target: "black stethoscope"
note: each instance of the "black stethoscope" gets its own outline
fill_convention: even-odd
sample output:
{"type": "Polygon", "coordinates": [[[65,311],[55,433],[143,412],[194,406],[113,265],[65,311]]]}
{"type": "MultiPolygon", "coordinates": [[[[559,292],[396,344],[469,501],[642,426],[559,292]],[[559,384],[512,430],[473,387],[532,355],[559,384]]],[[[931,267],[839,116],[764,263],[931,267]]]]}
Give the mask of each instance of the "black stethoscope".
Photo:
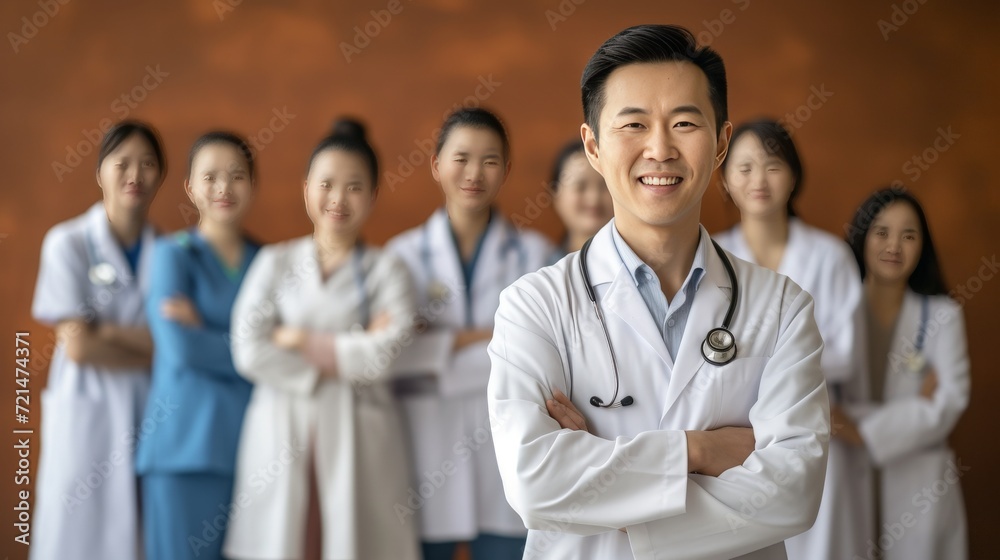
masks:
{"type": "MultiPolygon", "coordinates": [[[[709,331],[701,349],[706,361],[717,366],[726,365],[735,359],[737,351],[735,338],[729,329],[738,303],[739,288],[735,271],[724,251],[713,239],[713,245],[724,265],[732,285],[732,296],[722,326],[709,331]]],[[[592,396],[589,402],[592,406],[600,408],[613,408],[629,406],[635,403],[633,396],[626,396],[620,401],[616,401],[620,387],[620,377],[614,350],[603,312],[597,302],[595,290],[590,280],[587,258],[588,251],[593,238],[591,238],[583,246],[580,252],[580,266],[588,296],[593,305],[603,330],[611,357],[615,380],[615,391],[610,403],[606,404],[598,396],[592,396]]],[[[571,371],[570,378],[570,397],[572,400],[573,386],[573,376],[571,371]]]]}

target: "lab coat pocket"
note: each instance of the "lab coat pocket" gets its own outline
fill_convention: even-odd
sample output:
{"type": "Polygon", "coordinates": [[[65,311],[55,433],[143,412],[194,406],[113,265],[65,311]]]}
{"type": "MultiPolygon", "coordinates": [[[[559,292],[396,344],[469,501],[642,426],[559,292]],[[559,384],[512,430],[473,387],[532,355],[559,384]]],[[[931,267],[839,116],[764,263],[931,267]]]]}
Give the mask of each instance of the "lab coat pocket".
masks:
{"type": "Polygon", "coordinates": [[[710,374],[713,378],[714,391],[719,404],[714,427],[735,426],[750,427],[749,414],[750,410],[757,401],[760,382],[763,370],[767,362],[767,357],[749,357],[736,359],[729,364],[721,366],[711,366],[706,364],[705,368],[711,368],[710,374]]]}

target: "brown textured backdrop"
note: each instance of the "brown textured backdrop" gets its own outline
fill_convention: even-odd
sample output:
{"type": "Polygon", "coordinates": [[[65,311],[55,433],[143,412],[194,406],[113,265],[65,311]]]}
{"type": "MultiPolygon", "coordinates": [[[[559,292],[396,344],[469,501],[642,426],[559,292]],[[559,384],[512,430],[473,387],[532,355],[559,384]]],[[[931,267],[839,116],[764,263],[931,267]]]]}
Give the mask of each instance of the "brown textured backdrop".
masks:
{"type": "MultiPolygon", "coordinates": [[[[504,212],[521,215],[554,238],[560,229],[542,197],[540,214],[531,201],[540,193],[554,150],[577,132],[581,119],[578,80],[587,58],[602,41],[626,25],[668,21],[688,26],[722,53],[730,71],[730,112],[734,121],[767,114],[786,118],[803,153],[808,176],[799,207],[804,219],[841,235],[856,205],[874,188],[898,179],[925,202],[949,283],[979,289],[965,306],[973,368],[973,402],[952,438],[962,462],[972,468],[962,479],[969,515],[973,559],[997,556],[998,449],[981,438],[997,425],[993,401],[1000,393],[991,351],[995,349],[995,317],[1000,308],[1000,280],[975,280],[984,259],[994,258],[1000,242],[1000,169],[987,164],[995,147],[998,42],[994,38],[1000,12],[994,2],[947,3],[942,0],[884,0],[833,3],[749,0],[610,2],[598,0],[522,0],[486,4],[467,0],[326,2],[318,0],[189,0],[165,3],[64,0],[24,0],[0,4],[0,28],[8,39],[0,48],[0,114],[4,132],[0,166],[6,176],[0,189],[1,345],[6,348],[0,430],[0,553],[25,559],[27,550],[14,542],[17,459],[10,430],[22,427],[14,421],[14,332],[30,330],[34,358],[29,428],[40,425],[39,398],[52,339],[29,315],[42,235],[55,223],[80,213],[100,196],[93,179],[95,131],[104,120],[132,116],[154,122],[164,136],[171,168],[152,210],[152,219],[167,232],[189,224],[194,216],[181,191],[187,147],[200,132],[222,126],[253,136],[259,148],[260,194],[249,221],[250,232],[268,243],[309,232],[299,189],[308,152],[336,116],[346,112],[366,119],[386,172],[377,209],[367,229],[368,240],[378,243],[424,219],[441,201],[419,146],[430,142],[444,114],[456,104],[483,103],[501,113],[512,134],[514,168],[500,201],[504,212]],[[911,158],[925,156],[934,163],[920,165],[911,158]]],[[[704,221],[712,232],[732,224],[738,216],[714,191],[705,196],[704,221]]],[[[34,434],[30,456],[32,481],[36,475],[40,436],[34,434]]]]}

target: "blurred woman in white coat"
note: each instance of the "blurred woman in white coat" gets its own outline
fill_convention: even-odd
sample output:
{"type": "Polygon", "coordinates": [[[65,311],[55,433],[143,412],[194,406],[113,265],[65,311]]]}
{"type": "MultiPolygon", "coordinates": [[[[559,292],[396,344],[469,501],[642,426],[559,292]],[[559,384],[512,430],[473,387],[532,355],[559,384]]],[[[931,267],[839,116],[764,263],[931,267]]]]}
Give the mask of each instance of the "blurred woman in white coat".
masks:
{"type": "Polygon", "coordinates": [[[553,248],[538,233],[513,227],[493,206],[510,170],[509,143],[503,126],[497,117],[484,109],[462,109],[450,115],[444,123],[431,164],[433,176],[445,194],[445,207],[435,212],[425,224],[398,235],[386,247],[402,257],[414,275],[423,329],[405,349],[397,363],[401,375],[396,387],[406,414],[415,466],[412,485],[403,515],[420,517],[425,560],[452,559],[457,542],[470,541],[474,560],[520,559],[527,531],[504,497],[490,430],[486,391],[491,366],[486,348],[490,340],[500,292],[519,277],[544,265],[553,248]]]}
{"type": "MultiPolygon", "coordinates": [[[[867,393],[864,351],[865,327],[862,302],[862,289],[853,255],[844,241],[797,218],[793,203],[801,191],[804,172],[798,152],[788,132],[777,122],[765,119],[746,123],[735,129],[727,158],[722,163],[723,190],[740,210],[741,223],[713,237],[720,245],[738,257],[784,274],[808,292],[814,299],[816,320],[824,342],[822,365],[832,402],[864,403],[867,393]]],[[[792,560],[837,560],[849,558],[873,536],[870,468],[865,452],[834,439],[830,445],[824,492],[817,520],[811,529],[786,541],[787,556],[792,560]]]]}
{"type": "Polygon", "coordinates": [[[561,242],[553,251],[548,264],[553,264],[571,252],[579,251],[585,242],[596,234],[613,216],[613,208],[611,196],[603,177],[592,167],[587,159],[583,142],[579,138],[567,143],[560,151],[555,160],[549,186],[553,202],[553,208],[565,227],[565,233],[561,242]]]}
{"type": "Polygon", "coordinates": [[[947,293],[924,212],[914,196],[899,190],[887,189],[874,193],[858,210],[847,235],[864,279],[870,347],[871,406],[834,411],[834,421],[847,426],[836,437],[866,450],[877,467],[878,538],[868,542],[863,550],[852,551],[857,557],[913,560],[934,559],[964,560],[968,556],[966,516],[959,478],[968,470],[950,448],[947,440],[969,402],[970,369],[962,308],[947,293]]]}
{"type": "Polygon", "coordinates": [[[360,123],[342,120],[312,153],[303,190],[307,212],[315,227],[313,235],[262,248],[247,274],[233,309],[232,350],[236,370],[256,384],[246,413],[237,460],[236,481],[224,553],[227,558],[284,560],[302,558],[306,549],[322,550],[321,557],[358,560],[388,558],[409,560],[419,558],[415,522],[399,519],[394,506],[405,502],[408,470],[402,426],[386,380],[401,341],[409,338],[414,313],[412,284],[406,267],[395,256],[364,245],[358,238],[377,195],[378,164],[360,123]],[[320,529],[313,536],[307,525],[320,529]]]}
{"type": "MultiPolygon", "coordinates": [[[[98,151],[97,181],[104,198],[82,215],[52,227],[45,237],[32,310],[35,319],[54,328],[58,339],[42,401],[42,446],[35,503],[36,514],[30,554],[31,559],[131,559],[140,557],[139,497],[133,458],[137,442],[156,427],[141,422],[149,386],[152,345],[144,311],[144,295],[148,285],[154,230],[147,220],[148,211],[166,172],[164,153],[156,131],[142,122],[126,121],[109,128],[98,151]]],[[[164,419],[172,413],[175,403],[154,403],[153,419],[164,419]]]]}

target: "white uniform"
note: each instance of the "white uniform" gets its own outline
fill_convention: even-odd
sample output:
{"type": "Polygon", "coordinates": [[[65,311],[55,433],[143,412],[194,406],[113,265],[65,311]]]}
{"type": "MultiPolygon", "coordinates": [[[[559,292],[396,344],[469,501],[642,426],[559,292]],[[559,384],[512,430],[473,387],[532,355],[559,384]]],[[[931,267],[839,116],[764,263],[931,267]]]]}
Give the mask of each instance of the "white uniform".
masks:
{"type": "Polygon", "coordinates": [[[508,499],[530,528],[525,558],[588,560],[694,558],[785,558],[784,540],[812,525],[822,494],[829,433],[828,398],[820,367],[822,341],[814,320],[812,298],[786,277],[731,257],[739,285],[738,305],[731,328],[739,350],[734,362],[718,367],[705,362],[700,348],[709,330],[721,326],[732,296],[732,283],[717,252],[708,250],[705,275],[695,295],[675,364],[629,272],[622,263],[612,239],[613,220],[596,235],[588,256],[590,274],[613,343],[621,378],[618,398],[633,396],[632,406],[606,409],[589,405],[592,394],[609,403],[615,387],[611,358],[599,320],[585,289],[578,253],[572,253],[555,265],[523,278],[503,292],[490,351],[493,367],[489,385],[489,403],[498,458],[508,499]],[[686,430],[708,430],[725,426],[753,427],[757,448],[743,464],[714,477],[688,473],[686,430]],[[556,387],[568,395],[586,418],[591,433],[562,429],[546,412],[545,401],[556,387]]]}
{"type": "Polygon", "coordinates": [[[543,266],[552,246],[538,233],[518,230],[496,212],[488,226],[475,269],[470,293],[465,291],[463,271],[445,210],[437,210],[424,225],[399,234],[386,247],[405,259],[414,276],[420,313],[429,324],[429,329],[416,337],[396,363],[399,376],[431,381],[401,397],[409,427],[411,450],[414,459],[413,486],[406,505],[421,519],[421,539],[432,542],[471,540],[481,533],[522,538],[527,532],[522,522],[504,499],[489,427],[486,388],[491,368],[485,342],[470,345],[457,352],[452,352],[456,330],[492,328],[501,290],[520,277],[543,266]]]}
{"type": "MultiPolygon", "coordinates": [[[[140,426],[150,381],[149,369],[116,370],[70,361],[62,344],[58,344],[52,357],[47,385],[42,394],[42,447],[37,480],[34,523],[30,555],[33,560],[74,559],[89,560],[94,558],[131,560],[141,555],[137,483],[133,462],[136,443],[155,426],[140,426]]],[[[32,310],[35,319],[51,327],[69,318],[131,326],[145,326],[144,300],[155,233],[149,224],[141,231],[142,247],[135,277],[114,235],[102,201],[82,215],[54,226],[45,236],[32,310]],[[90,268],[105,262],[115,269],[116,282],[109,285],[94,285],[88,278],[90,268]]]]}
{"type": "MultiPolygon", "coordinates": [[[[824,375],[832,390],[832,402],[858,403],[867,401],[868,384],[862,283],[854,255],[846,243],[830,234],[793,218],[789,222],[788,242],[778,272],[789,277],[813,297],[815,304],[815,318],[824,342],[822,365],[824,375]]],[[[793,560],[837,560],[850,558],[864,549],[874,532],[871,466],[865,451],[851,446],[834,438],[830,443],[828,466],[824,493],[816,523],[810,530],[786,541],[788,557],[793,560]]],[[[724,249],[742,259],[756,262],[739,225],[714,237],[724,249]]]]}
{"type": "Polygon", "coordinates": [[[232,510],[223,554],[231,558],[288,559],[303,557],[309,490],[309,465],[314,462],[321,508],[324,558],[351,559],[387,558],[418,559],[416,523],[400,521],[394,506],[405,502],[408,470],[402,425],[385,378],[396,355],[395,343],[408,338],[414,312],[411,279],[405,267],[395,256],[370,248],[364,249],[360,276],[354,255],[323,282],[312,237],[306,237],[262,248],[247,273],[232,312],[232,349],[235,369],[255,383],[241,433],[232,510]],[[321,378],[320,369],[300,353],[280,349],[271,342],[272,330],[280,324],[333,334],[338,379],[321,378]],[[369,318],[390,312],[393,325],[370,334],[360,329],[366,309],[369,318]]]}
{"type": "MultiPolygon", "coordinates": [[[[921,323],[923,296],[908,291],[900,311],[887,363],[883,403],[858,412],[858,427],[873,461],[881,470],[881,533],[877,542],[888,560],[930,560],[935,559],[964,560],[968,556],[966,516],[959,479],[968,470],[948,446],[948,438],[969,402],[970,376],[963,312],[948,296],[929,297],[925,339],[922,353],[937,375],[938,386],[932,400],[918,396],[923,377],[909,372],[905,359],[913,353],[921,323]]],[[[868,547],[859,556],[867,559],[868,547]]]]}

